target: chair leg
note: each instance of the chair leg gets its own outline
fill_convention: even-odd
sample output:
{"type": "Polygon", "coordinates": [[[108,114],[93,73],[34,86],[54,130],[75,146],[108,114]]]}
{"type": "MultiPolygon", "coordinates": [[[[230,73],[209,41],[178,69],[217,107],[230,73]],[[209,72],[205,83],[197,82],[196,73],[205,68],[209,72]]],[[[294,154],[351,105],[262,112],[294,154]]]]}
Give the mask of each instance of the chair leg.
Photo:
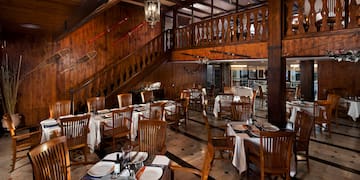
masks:
{"type": "Polygon", "coordinates": [[[87,146],[86,146],[82,148],[83,154],[84,155],[85,163],[87,163],[88,162],[87,157],[87,146]]]}
{"type": "Polygon", "coordinates": [[[327,124],[327,126],[330,139],[331,137],[331,122],[330,120],[327,124]]]}
{"type": "Polygon", "coordinates": [[[310,171],[309,164],[309,158],[308,149],[306,152],[306,159],[307,167],[308,173],[310,171]]]}
{"type": "Polygon", "coordinates": [[[16,151],[13,151],[13,156],[12,160],[11,171],[9,172],[13,172],[15,168],[16,158],[16,151]]]}

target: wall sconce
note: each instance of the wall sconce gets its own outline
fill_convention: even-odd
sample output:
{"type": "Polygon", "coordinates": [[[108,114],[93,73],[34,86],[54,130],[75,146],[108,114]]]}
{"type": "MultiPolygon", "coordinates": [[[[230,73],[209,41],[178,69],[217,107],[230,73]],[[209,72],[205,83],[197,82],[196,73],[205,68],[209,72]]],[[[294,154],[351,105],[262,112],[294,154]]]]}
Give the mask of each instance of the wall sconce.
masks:
{"type": "Polygon", "coordinates": [[[160,21],[160,1],[158,0],[145,0],[144,3],[145,17],[146,23],[147,21],[152,28],[153,28],[156,23],[160,21]]]}

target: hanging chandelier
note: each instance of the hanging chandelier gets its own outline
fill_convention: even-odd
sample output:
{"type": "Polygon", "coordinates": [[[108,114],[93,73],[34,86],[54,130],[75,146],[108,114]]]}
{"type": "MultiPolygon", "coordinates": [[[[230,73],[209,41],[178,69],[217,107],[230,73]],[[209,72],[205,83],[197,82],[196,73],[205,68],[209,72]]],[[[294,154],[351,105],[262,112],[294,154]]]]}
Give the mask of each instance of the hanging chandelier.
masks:
{"type": "Polygon", "coordinates": [[[160,21],[160,0],[145,0],[144,3],[145,16],[145,20],[149,23],[149,25],[153,28],[156,23],[160,21]]]}
{"type": "Polygon", "coordinates": [[[335,51],[328,51],[327,54],[330,57],[335,60],[339,62],[344,61],[349,62],[353,62],[355,63],[359,61],[360,57],[360,50],[347,50],[349,51],[342,50],[339,50],[335,51]]]}

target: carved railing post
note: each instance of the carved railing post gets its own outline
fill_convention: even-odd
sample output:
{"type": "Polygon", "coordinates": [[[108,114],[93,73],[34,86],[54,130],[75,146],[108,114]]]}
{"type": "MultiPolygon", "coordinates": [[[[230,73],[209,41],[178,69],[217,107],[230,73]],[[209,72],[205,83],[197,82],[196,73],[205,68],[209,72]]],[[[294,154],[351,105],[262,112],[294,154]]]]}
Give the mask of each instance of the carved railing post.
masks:
{"type": "Polygon", "coordinates": [[[341,0],[336,0],[336,3],[334,11],[336,16],[335,17],[335,21],[334,30],[337,30],[342,29],[342,25],[341,22],[343,18],[342,19],[342,14],[343,8],[341,2],[341,0]]]}
{"type": "Polygon", "coordinates": [[[355,0],[351,0],[351,3],[349,5],[349,28],[354,28],[360,25],[360,9],[360,5],[357,5],[357,2],[355,0]],[[357,22],[358,20],[359,22],[357,22]]]}
{"type": "Polygon", "coordinates": [[[257,10],[253,12],[253,16],[254,18],[253,22],[254,30],[254,34],[252,35],[252,39],[258,39],[258,10],[257,10]]]}
{"type": "Polygon", "coordinates": [[[308,32],[315,32],[317,31],[316,24],[316,17],[315,4],[315,0],[309,0],[310,6],[309,21],[309,28],[308,32]]]}
{"type": "Polygon", "coordinates": [[[327,0],[322,0],[323,5],[322,8],[321,14],[322,18],[322,22],[321,26],[320,31],[327,31],[329,30],[328,21],[328,13],[329,13],[327,0]]]}
{"type": "Polygon", "coordinates": [[[304,0],[299,0],[298,3],[298,21],[299,25],[298,26],[298,30],[299,34],[303,34],[305,33],[304,24],[304,0]]]}
{"type": "Polygon", "coordinates": [[[286,3],[287,10],[286,21],[286,26],[287,28],[286,35],[292,35],[295,33],[291,30],[293,29],[292,26],[292,22],[293,18],[292,11],[294,3],[294,0],[287,0],[286,3]]]}

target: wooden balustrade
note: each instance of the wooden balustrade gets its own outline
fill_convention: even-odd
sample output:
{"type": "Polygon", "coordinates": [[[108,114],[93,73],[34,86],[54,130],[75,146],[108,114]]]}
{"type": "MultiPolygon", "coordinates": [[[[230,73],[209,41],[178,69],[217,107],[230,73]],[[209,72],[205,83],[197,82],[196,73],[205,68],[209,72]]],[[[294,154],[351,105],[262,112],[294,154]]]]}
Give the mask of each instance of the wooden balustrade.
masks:
{"type": "Polygon", "coordinates": [[[359,13],[360,5],[354,0],[349,1],[335,0],[317,0],[322,2],[320,3],[315,0],[310,0],[306,2],[310,3],[306,5],[305,0],[287,0],[285,4],[286,19],[285,26],[285,36],[289,37],[296,35],[303,35],[311,33],[325,32],[353,28],[359,28],[360,24],[358,20],[360,15],[359,13]]]}
{"type": "Polygon", "coordinates": [[[150,41],[141,48],[118,60],[107,66],[92,76],[81,83],[77,86],[70,89],[70,93],[73,103],[73,110],[79,111],[79,109],[86,104],[86,99],[90,97],[99,96],[103,96],[108,97],[114,92],[127,83],[137,75],[142,72],[148,67],[154,64],[158,61],[166,60],[162,57],[172,48],[170,39],[171,35],[171,30],[167,30],[150,41]]]}
{"type": "Polygon", "coordinates": [[[175,48],[179,49],[182,48],[189,48],[200,47],[215,46],[227,44],[232,44],[237,43],[259,41],[266,41],[268,36],[268,27],[267,22],[268,14],[268,10],[267,6],[262,6],[257,8],[251,9],[245,11],[232,14],[211,19],[192,24],[181,28],[176,29],[175,34],[175,48]]]}

